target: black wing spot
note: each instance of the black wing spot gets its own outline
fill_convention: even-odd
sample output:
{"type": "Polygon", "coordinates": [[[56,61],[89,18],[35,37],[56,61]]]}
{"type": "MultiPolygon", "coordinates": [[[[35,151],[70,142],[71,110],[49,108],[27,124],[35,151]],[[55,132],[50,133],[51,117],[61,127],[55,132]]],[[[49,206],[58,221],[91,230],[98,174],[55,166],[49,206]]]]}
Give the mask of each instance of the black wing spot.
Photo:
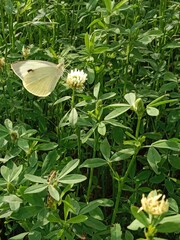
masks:
{"type": "Polygon", "coordinates": [[[29,73],[35,71],[32,69],[28,69],[27,72],[29,73]]]}

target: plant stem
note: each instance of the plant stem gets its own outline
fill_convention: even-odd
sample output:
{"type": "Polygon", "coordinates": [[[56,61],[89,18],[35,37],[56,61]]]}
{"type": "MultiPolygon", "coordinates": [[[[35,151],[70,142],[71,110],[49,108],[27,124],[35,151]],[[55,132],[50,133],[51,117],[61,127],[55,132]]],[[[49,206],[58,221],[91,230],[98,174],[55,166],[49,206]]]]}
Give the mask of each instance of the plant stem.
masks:
{"type": "Polygon", "coordinates": [[[122,190],[129,174],[129,173],[134,165],[134,163],[136,159],[136,157],[139,151],[140,147],[138,147],[135,152],[132,158],[124,175],[124,177],[120,178],[119,176],[118,183],[118,191],[116,199],[115,206],[113,213],[112,220],[111,219],[111,224],[114,224],[118,210],[119,205],[122,192],[122,190]]]}
{"type": "Polygon", "coordinates": [[[81,159],[81,143],[80,134],[80,130],[78,126],[76,126],[76,132],[77,138],[78,152],[78,159],[82,160],[81,159]]]}
{"type": "Polygon", "coordinates": [[[72,108],[74,108],[75,102],[75,89],[73,87],[72,92],[73,90],[72,94],[71,107],[72,108]]]}
{"type": "MultiPolygon", "coordinates": [[[[90,168],[89,182],[88,185],[87,196],[86,201],[89,202],[89,200],[91,192],[92,183],[93,179],[93,175],[94,169],[92,168],[90,168]]],[[[97,129],[96,131],[95,129],[94,136],[94,141],[93,154],[93,158],[95,158],[97,149],[98,137],[97,129]]]]}
{"type": "Polygon", "coordinates": [[[118,210],[119,205],[120,201],[120,200],[122,189],[121,179],[118,179],[118,190],[116,200],[114,209],[111,221],[111,223],[112,225],[115,221],[118,210]]]}
{"type": "Polygon", "coordinates": [[[135,137],[138,138],[139,134],[140,127],[141,121],[141,117],[138,117],[138,119],[136,129],[135,137]]]}

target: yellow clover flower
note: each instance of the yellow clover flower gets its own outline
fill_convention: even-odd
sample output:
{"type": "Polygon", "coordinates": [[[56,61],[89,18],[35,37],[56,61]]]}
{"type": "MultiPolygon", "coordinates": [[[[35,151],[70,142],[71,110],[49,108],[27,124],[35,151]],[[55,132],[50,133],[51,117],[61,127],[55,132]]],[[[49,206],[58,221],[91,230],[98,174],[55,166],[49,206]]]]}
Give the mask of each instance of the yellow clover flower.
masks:
{"type": "Polygon", "coordinates": [[[5,64],[5,59],[6,58],[2,57],[0,59],[0,71],[2,69],[5,64]]]}
{"type": "Polygon", "coordinates": [[[143,196],[145,195],[143,194],[141,201],[142,206],[141,207],[139,210],[139,211],[143,210],[149,214],[157,216],[162,214],[168,211],[169,207],[169,205],[168,200],[165,200],[165,195],[159,194],[158,194],[156,190],[154,190],[149,193],[147,197],[143,196]]]}

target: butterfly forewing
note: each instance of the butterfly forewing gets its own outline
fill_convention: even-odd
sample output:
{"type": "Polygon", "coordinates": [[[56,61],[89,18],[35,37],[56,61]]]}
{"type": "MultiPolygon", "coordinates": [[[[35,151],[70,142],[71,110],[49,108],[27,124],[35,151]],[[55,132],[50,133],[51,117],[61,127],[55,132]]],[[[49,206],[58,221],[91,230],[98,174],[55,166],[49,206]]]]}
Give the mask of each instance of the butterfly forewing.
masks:
{"type": "Polygon", "coordinates": [[[15,73],[23,82],[24,87],[31,93],[37,96],[44,97],[49,95],[54,89],[59,79],[62,75],[64,70],[64,66],[63,63],[58,65],[55,64],[50,62],[37,60],[29,60],[25,61],[22,61],[14,63],[11,65],[13,70],[15,73]]]}

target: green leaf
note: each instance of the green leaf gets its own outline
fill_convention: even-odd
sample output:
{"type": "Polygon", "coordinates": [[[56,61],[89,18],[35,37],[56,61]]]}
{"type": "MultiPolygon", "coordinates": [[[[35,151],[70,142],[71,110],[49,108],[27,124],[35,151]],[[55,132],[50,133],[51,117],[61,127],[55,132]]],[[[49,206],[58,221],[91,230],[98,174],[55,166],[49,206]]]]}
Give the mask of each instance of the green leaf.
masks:
{"type": "Polygon", "coordinates": [[[50,172],[54,167],[56,163],[60,156],[58,154],[57,150],[55,150],[48,152],[48,153],[45,158],[42,164],[41,171],[41,175],[44,175],[50,172]]]}
{"type": "Polygon", "coordinates": [[[11,240],[23,240],[25,236],[26,236],[30,233],[29,232],[26,232],[19,234],[8,239],[11,240]]]}
{"type": "Polygon", "coordinates": [[[167,44],[162,48],[165,49],[169,49],[167,48],[171,49],[180,48],[180,42],[171,41],[173,42],[167,44]]]}
{"type": "Polygon", "coordinates": [[[41,207],[37,206],[24,206],[26,207],[21,207],[18,212],[16,212],[11,215],[13,219],[17,220],[21,220],[25,221],[23,220],[27,219],[34,217],[37,217],[37,215],[42,209],[41,207]]]}
{"type": "Polygon", "coordinates": [[[79,215],[74,217],[73,217],[67,220],[66,222],[70,224],[71,222],[71,224],[75,224],[83,222],[87,220],[89,218],[87,216],[83,215],[79,215]]]}
{"type": "Polygon", "coordinates": [[[62,170],[58,176],[59,178],[60,179],[72,171],[78,166],[79,162],[79,160],[77,159],[75,160],[71,160],[62,170]]]}
{"type": "Polygon", "coordinates": [[[57,201],[59,201],[60,198],[59,193],[55,188],[54,186],[50,184],[48,187],[49,194],[50,194],[52,198],[53,198],[57,201]]]}
{"type": "Polygon", "coordinates": [[[129,103],[130,106],[133,106],[135,104],[136,98],[136,94],[134,93],[129,93],[124,96],[125,100],[129,103]]]}
{"type": "Polygon", "coordinates": [[[11,182],[18,178],[23,169],[23,165],[16,166],[14,162],[13,164],[13,166],[10,176],[10,180],[11,182]]]}
{"type": "Polygon", "coordinates": [[[149,164],[153,170],[156,174],[159,174],[158,167],[158,163],[162,162],[161,161],[161,157],[159,153],[154,147],[150,147],[148,151],[147,158],[149,164]]]}
{"type": "Polygon", "coordinates": [[[117,94],[114,92],[108,92],[110,93],[106,93],[100,96],[99,99],[102,100],[106,100],[111,98],[115,96],[117,94]]]}
{"type": "Polygon", "coordinates": [[[150,223],[148,218],[144,212],[142,211],[139,212],[139,208],[135,206],[131,206],[131,211],[134,217],[142,224],[146,227],[148,227],[150,223]]]}
{"type": "Polygon", "coordinates": [[[65,96],[57,100],[54,104],[55,105],[61,103],[70,99],[71,99],[71,96],[65,96]]]}
{"type": "Polygon", "coordinates": [[[16,202],[21,203],[23,202],[21,198],[20,198],[15,195],[11,194],[12,195],[4,196],[3,195],[2,200],[3,202],[12,203],[16,202]]]}
{"type": "Polygon", "coordinates": [[[80,210],[81,215],[82,214],[85,214],[91,212],[96,209],[98,209],[96,208],[100,206],[107,207],[112,207],[114,203],[113,202],[112,200],[104,198],[105,199],[101,198],[103,199],[98,199],[90,202],[84,207],[80,210]]]}
{"type": "MultiPolygon", "coordinates": [[[[12,130],[13,127],[12,121],[10,119],[5,119],[4,123],[6,127],[8,130],[12,130]]],[[[8,0],[5,0],[8,1],[8,0]]],[[[10,0],[9,1],[10,1],[10,0]]]]}
{"type": "Polygon", "coordinates": [[[155,142],[150,145],[157,148],[169,149],[173,151],[178,151],[179,153],[180,149],[180,143],[177,142],[173,140],[169,139],[170,140],[163,140],[165,139],[161,140],[155,142]]]}
{"type": "Polygon", "coordinates": [[[69,122],[72,127],[74,127],[76,125],[78,118],[78,114],[76,109],[74,108],[72,108],[71,112],[70,110],[69,118],[69,122]]]}
{"type": "Polygon", "coordinates": [[[79,183],[86,180],[87,178],[87,177],[80,174],[71,174],[67,175],[59,179],[60,184],[61,183],[68,184],[74,184],[79,183]]]}
{"type": "Polygon", "coordinates": [[[119,127],[122,128],[129,129],[131,128],[127,127],[115,119],[109,119],[111,120],[107,120],[103,121],[104,123],[109,124],[113,126],[119,127]]]}
{"type": "Polygon", "coordinates": [[[93,126],[85,135],[86,136],[83,136],[81,140],[83,145],[90,137],[94,132],[97,127],[97,125],[93,126]]]}
{"type": "Polygon", "coordinates": [[[159,110],[157,108],[153,107],[148,107],[147,106],[146,111],[149,116],[158,116],[159,114],[159,110]]]}
{"type": "Polygon", "coordinates": [[[111,157],[110,161],[112,162],[124,160],[129,159],[134,153],[134,149],[132,148],[126,148],[128,149],[123,149],[117,152],[111,157]]]}
{"type": "Polygon", "coordinates": [[[144,228],[144,223],[143,225],[140,221],[139,222],[136,218],[131,224],[126,227],[129,229],[135,231],[139,229],[139,228],[142,229],[144,228]]]}
{"type": "Polygon", "coordinates": [[[96,201],[91,201],[93,202],[90,202],[86,205],[88,206],[83,207],[80,211],[81,214],[86,214],[92,211],[98,207],[99,205],[100,207],[100,203],[96,201]]]}
{"type": "Polygon", "coordinates": [[[89,212],[90,216],[101,221],[103,221],[105,219],[104,216],[103,212],[100,207],[98,207],[93,210],[89,212]]]}
{"type": "Polygon", "coordinates": [[[96,201],[101,205],[99,206],[108,207],[112,207],[114,204],[115,203],[111,200],[106,198],[102,198],[102,199],[93,200],[96,202],[96,201]]]}
{"type": "Polygon", "coordinates": [[[96,54],[100,54],[105,52],[109,50],[109,46],[102,46],[98,47],[94,48],[94,49],[93,53],[96,54]]]}
{"type": "Polygon", "coordinates": [[[105,6],[106,6],[106,10],[110,13],[111,13],[113,5],[112,7],[112,1],[110,0],[104,0],[105,6]]]}
{"type": "Polygon", "coordinates": [[[1,173],[3,177],[7,182],[11,182],[15,180],[17,177],[18,179],[18,177],[22,171],[23,167],[22,165],[19,165],[18,168],[14,162],[13,165],[12,169],[9,168],[3,165],[1,168],[1,173]]]}
{"type": "Polygon", "coordinates": [[[130,108],[130,106],[123,106],[121,107],[120,107],[114,110],[107,115],[104,119],[105,120],[109,120],[113,118],[115,118],[120,115],[129,110],[130,108]]]}
{"type": "Polygon", "coordinates": [[[97,99],[98,99],[99,92],[100,88],[100,82],[98,82],[95,86],[93,92],[94,97],[97,99]]]}
{"type": "Polygon", "coordinates": [[[134,240],[134,238],[131,232],[127,230],[125,232],[125,240],[134,240]]]}
{"type": "Polygon", "coordinates": [[[90,51],[90,44],[89,35],[87,31],[85,34],[85,44],[86,48],[88,51],[89,53],[90,51]]]}
{"type": "Polygon", "coordinates": [[[58,147],[58,144],[53,142],[49,142],[49,143],[38,144],[37,146],[37,150],[46,151],[52,150],[58,147]]]}
{"type": "Polygon", "coordinates": [[[111,240],[118,240],[116,239],[121,240],[122,240],[122,232],[120,224],[114,224],[111,228],[111,240]]]}
{"type": "Polygon", "coordinates": [[[102,231],[107,229],[107,226],[98,220],[94,218],[90,217],[84,222],[84,224],[92,229],[99,230],[97,231],[102,231]]]}
{"type": "Polygon", "coordinates": [[[95,78],[95,72],[93,68],[87,67],[88,74],[88,78],[87,82],[90,84],[92,84],[94,82],[95,78]]]}
{"type": "Polygon", "coordinates": [[[103,156],[106,160],[109,160],[110,156],[110,152],[111,150],[110,145],[106,137],[101,143],[100,146],[100,150],[103,156]]]}
{"type": "Polygon", "coordinates": [[[106,124],[105,126],[104,122],[100,122],[98,125],[98,131],[100,135],[104,136],[106,133],[106,124]]]}
{"type": "Polygon", "coordinates": [[[157,226],[157,231],[159,232],[166,233],[179,232],[180,228],[180,214],[179,214],[172,216],[164,217],[160,223],[161,224],[157,226]]]}
{"type": "Polygon", "coordinates": [[[102,166],[107,164],[107,163],[104,159],[98,158],[90,158],[92,159],[88,159],[83,162],[79,167],[80,168],[84,167],[89,168],[94,168],[102,166]]]}
{"type": "Polygon", "coordinates": [[[30,232],[28,236],[28,239],[31,240],[42,240],[42,237],[41,232],[35,231],[31,232],[30,232]]]}
{"type": "Polygon", "coordinates": [[[169,91],[169,92],[175,90],[173,89],[177,88],[177,82],[172,82],[164,84],[160,87],[159,92],[164,92],[162,93],[169,91]]]}
{"type": "Polygon", "coordinates": [[[157,102],[152,104],[152,101],[151,103],[146,106],[148,107],[156,107],[162,105],[164,105],[168,103],[174,103],[178,101],[177,99],[169,99],[171,100],[166,100],[157,102]]]}
{"type": "Polygon", "coordinates": [[[3,213],[5,212],[1,212],[0,215],[0,219],[5,218],[9,218],[13,212],[14,211],[6,211],[8,212],[3,213]]]}
{"type": "Polygon", "coordinates": [[[6,128],[2,125],[0,123],[0,138],[3,138],[9,135],[9,131],[6,129],[8,128],[6,128]]]}
{"type": "Polygon", "coordinates": [[[23,138],[19,138],[18,141],[18,145],[24,152],[28,153],[29,151],[29,144],[28,140],[27,140],[23,138]]]}
{"type": "Polygon", "coordinates": [[[129,1],[127,0],[123,0],[121,1],[114,6],[113,11],[113,12],[119,9],[127,2],[129,1]]]}
{"type": "Polygon", "coordinates": [[[170,155],[168,158],[169,162],[171,165],[172,166],[177,169],[180,170],[180,158],[178,156],[170,155]]]}
{"type": "Polygon", "coordinates": [[[33,182],[40,183],[47,183],[47,180],[42,178],[41,177],[30,174],[25,174],[24,177],[29,180],[33,182]]]}
{"type": "Polygon", "coordinates": [[[37,193],[41,192],[47,188],[49,186],[46,184],[36,184],[38,185],[33,185],[30,187],[26,189],[24,193],[27,194],[37,193]]]}

